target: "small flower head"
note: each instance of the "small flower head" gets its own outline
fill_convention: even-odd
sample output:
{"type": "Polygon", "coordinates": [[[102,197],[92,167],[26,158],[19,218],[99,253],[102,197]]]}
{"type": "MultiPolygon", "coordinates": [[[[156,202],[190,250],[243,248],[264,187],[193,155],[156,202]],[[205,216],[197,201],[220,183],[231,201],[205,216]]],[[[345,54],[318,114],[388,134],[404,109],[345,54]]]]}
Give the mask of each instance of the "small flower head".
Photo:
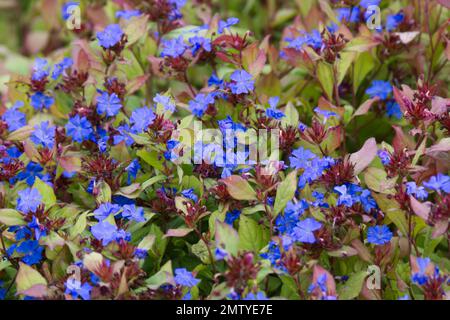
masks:
{"type": "Polygon", "coordinates": [[[40,125],[36,125],[32,134],[30,138],[32,142],[45,148],[52,149],[55,143],[55,127],[50,125],[48,121],[44,121],[40,125]]]}
{"type": "Polygon", "coordinates": [[[382,245],[390,242],[391,239],[393,235],[389,228],[385,225],[380,225],[382,226],[376,226],[370,227],[368,228],[367,237],[368,242],[377,245],[382,245]]]}
{"type": "Polygon", "coordinates": [[[122,107],[121,101],[120,100],[116,93],[108,94],[108,92],[102,92],[101,96],[97,98],[97,112],[100,116],[105,114],[110,117],[117,115],[122,107]]]}
{"type": "Polygon", "coordinates": [[[195,278],[194,275],[185,268],[177,268],[179,269],[175,269],[175,275],[174,279],[176,284],[179,285],[189,287],[193,287],[197,285],[200,281],[200,280],[195,278]]]}
{"type": "Polygon", "coordinates": [[[97,39],[99,43],[103,48],[108,49],[115,46],[116,44],[120,42],[124,33],[123,32],[118,24],[112,24],[108,26],[102,31],[97,33],[97,39]]]}
{"type": "Polygon", "coordinates": [[[75,141],[80,143],[84,141],[91,140],[94,132],[91,124],[86,117],[81,117],[78,114],[73,117],[69,119],[69,121],[66,125],[66,130],[68,135],[75,141]]]}
{"type": "Polygon", "coordinates": [[[18,192],[19,197],[18,199],[16,209],[24,213],[35,212],[41,204],[42,202],[42,196],[37,189],[33,188],[28,188],[18,192]]]}
{"type": "Polygon", "coordinates": [[[50,107],[54,102],[54,98],[50,96],[48,96],[41,92],[35,92],[31,97],[31,104],[33,108],[40,111],[41,110],[45,108],[46,109],[50,108],[50,107]]]}
{"type": "Polygon", "coordinates": [[[253,76],[244,70],[235,70],[230,77],[231,80],[230,87],[233,94],[247,94],[253,91],[254,89],[254,83],[253,76]]]}
{"type": "Polygon", "coordinates": [[[382,100],[384,100],[388,99],[388,98],[391,93],[393,89],[391,84],[389,82],[385,81],[378,80],[374,80],[369,88],[366,90],[366,94],[367,94],[372,98],[378,97],[382,100]]]}

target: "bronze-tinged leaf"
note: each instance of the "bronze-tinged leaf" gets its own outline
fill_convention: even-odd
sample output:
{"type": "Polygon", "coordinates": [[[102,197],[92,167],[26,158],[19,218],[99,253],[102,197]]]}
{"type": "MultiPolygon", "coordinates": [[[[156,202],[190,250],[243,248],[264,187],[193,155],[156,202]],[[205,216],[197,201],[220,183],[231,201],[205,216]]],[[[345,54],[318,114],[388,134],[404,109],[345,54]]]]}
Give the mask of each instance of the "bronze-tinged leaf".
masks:
{"type": "Polygon", "coordinates": [[[229,193],[234,199],[239,200],[257,200],[257,194],[251,186],[248,181],[241,177],[236,175],[231,176],[222,180],[225,184],[229,193]]]}
{"type": "Polygon", "coordinates": [[[356,175],[365,170],[374,159],[377,153],[377,146],[375,138],[370,138],[365,142],[363,146],[358,152],[351,154],[350,159],[349,157],[350,162],[354,164],[354,171],[356,175]]]}

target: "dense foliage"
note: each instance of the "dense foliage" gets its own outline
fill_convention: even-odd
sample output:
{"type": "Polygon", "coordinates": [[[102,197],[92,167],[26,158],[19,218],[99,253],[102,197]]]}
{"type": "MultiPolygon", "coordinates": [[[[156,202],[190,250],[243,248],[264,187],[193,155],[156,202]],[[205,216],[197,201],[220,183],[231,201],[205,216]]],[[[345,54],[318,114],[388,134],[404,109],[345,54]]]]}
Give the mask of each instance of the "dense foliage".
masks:
{"type": "Polygon", "coordinates": [[[448,0],[256,0],[133,0],[61,2],[57,0],[15,1],[5,3],[8,13],[0,15],[3,31],[0,66],[0,233],[0,299],[448,299],[450,260],[450,125],[449,74],[450,45],[448,0]],[[252,159],[252,147],[264,145],[278,151],[252,159]],[[268,130],[276,139],[248,134],[268,130]],[[216,129],[212,135],[205,135],[206,129],[216,129]]]}

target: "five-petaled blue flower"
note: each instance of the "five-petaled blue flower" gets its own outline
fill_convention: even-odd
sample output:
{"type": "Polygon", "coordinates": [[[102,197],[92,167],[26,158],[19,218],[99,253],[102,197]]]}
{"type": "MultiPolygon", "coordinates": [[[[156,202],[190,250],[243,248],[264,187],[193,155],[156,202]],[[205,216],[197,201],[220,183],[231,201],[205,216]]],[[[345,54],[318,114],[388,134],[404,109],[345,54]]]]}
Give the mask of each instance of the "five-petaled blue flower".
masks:
{"type": "Polygon", "coordinates": [[[131,205],[124,205],[122,209],[123,209],[122,214],[121,212],[122,217],[127,219],[129,220],[133,220],[137,222],[144,222],[145,220],[144,215],[144,211],[142,207],[138,207],[133,204],[131,205]]]}
{"type": "Polygon", "coordinates": [[[143,107],[134,110],[130,118],[130,123],[132,124],[131,129],[132,133],[136,134],[141,133],[147,129],[153,122],[155,120],[156,116],[152,109],[148,107],[143,107]]]}
{"type": "Polygon", "coordinates": [[[16,209],[24,213],[35,212],[40,204],[42,203],[42,196],[38,190],[34,188],[28,188],[18,192],[19,197],[17,203],[16,209]]]}
{"type": "Polygon", "coordinates": [[[174,103],[170,97],[165,95],[158,94],[153,98],[153,102],[160,104],[164,107],[164,110],[172,112],[174,112],[176,107],[175,103],[174,103]]]}
{"type": "Polygon", "coordinates": [[[162,46],[161,57],[169,57],[176,58],[180,56],[185,52],[188,47],[185,43],[183,38],[184,37],[180,36],[179,37],[174,39],[164,40],[162,42],[162,46]]]}
{"type": "Polygon", "coordinates": [[[44,108],[48,109],[54,102],[54,98],[50,96],[48,96],[41,92],[35,92],[31,97],[31,104],[33,108],[37,110],[41,110],[44,108]]]}
{"type": "Polygon", "coordinates": [[[393,236],[393,235],[388,226],[384,225],[380,225],[382,226],[373,226],[368,228],[367,237],[368,242],[377,245],[382,245],[390,242],[390,241],[393,236]]]}
{"type": "Polygon", "coordinates": [[[81,117],[78,114],[71,118],[70,118],[68,122],[65,127],[68,135],[75,141],[80,143],[87,140],[92,140],[94,131],[91,124],[86,117],[81,117]]]}
{"type": "Polygon", "coordinates": [[[122,107],[122,105],[120,99],[117,95],[116,93],[108,94],[108,92],[102,92],[101,96],[97,98],[97,114],[102,115],[106,114],[106,115],[111,117],[117,115],[122,107]]]}
{"type": "Polygon", "coordinates": [[[450,177],[441,173],[439,173],[435,176],[431,177],[428,181],[423,183],[423,185],[427,188],[431,190],[440,191],[442,191],[446,193],[450,193],[450,177]]]}
{"type": "Polygon", "coordinates": [[[37,145],[41,145],[45,148],[52,149],[55,143],[55,131],[56,127],[54,126],[50,126],[49,121],[45,121],[34,127],[34,131],[29,139],[37,145]]]}
{"type": "Polygon", "coordinates": [[[99,32],[97,32],[97,38],[101,46],[106,49],[110,48],[116,45],[122,39],[123,33],[123,32],[118,24],[111,24],[106,27],[103,31],[99,32]]]}
{"type": "Polygon", "coordinates": [[[2,115],[1,119],[8,125],[8,130],[10,131],[14,131],[26,125],[26,116],[23,112],[19,111],[19,107],[20,109],[24,104],[23,102],[19,101],[18,101],[2,115]]]}
{"type": "Polygon", "coordinates": [[[289,158],[290,163],[290,167],[296,169],[305,169],[309,166],[310,160],[316,158],[316,155],[313,153],[308,149],[304,149],[303,147],[299,147],[298,149],[294,150],[289,158]]]}
{"type": "Polygon", "coordinates": [[[230,83],[230,87],[233,94],[245,94],[249,93],[254,90],[254,83],[253,76],[244,70],[236,70],[231,74],[230,78],[232,82],[230,83]]]}
{"type": "Polygon", "coordinates": [[[78,280],[74,278],[71,277],[66,280],[65,285],[65,293],[66,295],[70,295],[72,298],[76,299],[80,297],[84,300],[90,300],[90,296],[92,288],[90,284],[86,282],[83,284],[78,280]]]}
{"type": "Polygon", "coordinates": [[[210,94],[208,94],[198,93],[193,100],[189,101],[189,107],[192,113],[198,117],[201,118],[207,109],[210,104],[214,104],[215,100],[213,96],[210,94]]]}
{"type": "Polygon", "coordinates": [[[102,221],[106,219],[109,215],[113,214],[113,215],[117,214],[120,210],[121,209],[119,205],[115,204],[107,203],[102,203],[97,209],[93,211],[94,216],[97,220],[102,221]]]}
{"type": "Polygon", "coordinates": [[[378,80],[374,80],[371,85],[366,91],[366,94],[370,96],[370,98],[374,98],[377,97],[383,100],[389,99],[388,98],[391,93],[393,89],[392,85],[387,81],[378,80]]]}
{"type": "Polygon", "coordinates": [[[187,270],[186,268],[177,268],[179,269],[175,269],[175,275],[174,279],[176,284],[179,285],[189,287],[193,287],[197,285],[200,281],[200,280],[195,278],[192,273],[187,270]]]}
{"type": "Polygon", "coordinates": [[[401,24],[404,19],[404,14],[402,13],[397,13],[399,14],[392,15],[388,15],[386,19],[386,30],[388,31],[392,31],[396,29],[401,24]]]}
{"type": "Polygon", "coordinates": [[[299,222],[297,224],[293,231],[293,235],[296,241],[302,242],[305,243],[315,243],[316,241],[315,237],[313,232],[320,229],[322,226],[322,224],[314,219],[315,218],[306,218],[306,219],[299,222]]]}

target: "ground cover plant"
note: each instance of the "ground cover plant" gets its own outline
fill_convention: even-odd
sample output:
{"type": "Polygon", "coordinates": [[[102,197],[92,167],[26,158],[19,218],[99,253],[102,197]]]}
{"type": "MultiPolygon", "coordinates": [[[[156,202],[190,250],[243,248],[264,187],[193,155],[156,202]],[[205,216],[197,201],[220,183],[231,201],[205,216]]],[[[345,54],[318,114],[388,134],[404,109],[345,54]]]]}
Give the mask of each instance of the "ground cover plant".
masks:
{"type": "Polygon", "coordinates": [[[1,3],[0,90],[0,299],[227,299],[231,300],[294,299],[386,299],[443,300],[449,298],[450,243],[450,126],[449,73],[450,45],[448,0],[264,0],[132,0],[63,2],[58,0],[24,1],[12,0],[1,3]]]}

